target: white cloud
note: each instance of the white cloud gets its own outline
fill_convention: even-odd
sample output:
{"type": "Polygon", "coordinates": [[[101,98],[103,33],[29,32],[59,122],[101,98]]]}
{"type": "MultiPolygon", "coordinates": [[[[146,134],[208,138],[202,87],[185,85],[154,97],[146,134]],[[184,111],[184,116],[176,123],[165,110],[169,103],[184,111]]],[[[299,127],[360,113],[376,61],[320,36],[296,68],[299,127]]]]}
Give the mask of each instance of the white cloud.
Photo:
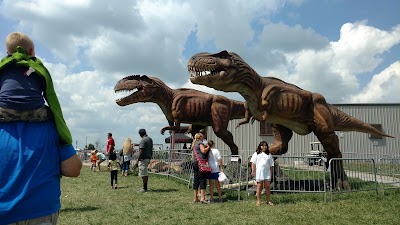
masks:
{"type": "Polygon", "coordinates": [[[337,42],[332,42],[331,46],[335,54],[335,67],[339,70],[350,71],[357,74],[365,72],[371,72],[382,61],[381,54],[388,50],[400,42],[400,25],[396,26],[390,32],[382,30],[366,25],[366,21],[360,21],[362,22],[351,23],[347,23],[343,25],[340,31],[340,40],[337,42]]]}
{"type": "Polygon", "coordinates": [[[400,61],[397,61],[384,70],[378,74],[374,75],[372,79],[361,91],[361,92],[353,96],[350,100],[350,102],[355,103],[375,103],[379,102],[392,103],[399,103],[399,98],[400,90],[399,92],[400,82],[400,61]]]}
{"type": "MultiPolygon", "coordinates": [[[[260,73],[279,77],[300,87],[307,90],[323,94],[327,100],[332,103],[344,103],[348,102],[350,98],[358,92],[360,85],[360,77],[365,76],[363,73],[373,71],[382,61],[381,56],[383,53],[400,43],[400,25],[393,28],[392,31],[384,31],[367,25],[365,21],[360,22],[343,24],[341,31],[340,39],[336,41],[332,41],[325,46],[316,44],[314,49],[309,49],[306,44],[299,50],[292,52],[286,53],[284,48],[276,49],[285,57],[280,66],[276,67],[272,64],[270,70],[266,67],[260,73]]],[[[292,30],[298,34],[285,36],[286,31],[281,35],[284,41],[289,38],[308,37],[308,43],[314,42],[323,44],[317,40],[324,40],[318,35],[309,35],[315,33],[307,29],[301,29],[297,28],[292,30]]],[[[298,45],[302,46],[305,42],[299,41],[298,45]]]]}

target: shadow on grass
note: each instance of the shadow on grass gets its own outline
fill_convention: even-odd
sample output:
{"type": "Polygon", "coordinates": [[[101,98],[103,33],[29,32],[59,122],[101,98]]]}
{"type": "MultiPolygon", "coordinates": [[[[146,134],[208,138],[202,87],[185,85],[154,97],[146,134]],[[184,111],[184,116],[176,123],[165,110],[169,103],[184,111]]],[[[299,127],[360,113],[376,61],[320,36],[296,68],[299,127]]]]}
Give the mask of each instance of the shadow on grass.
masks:
{"type": "Polygon", "coordinates": [[[150,189],[150,192],[157,192],[161,193],[170,192],[176,192],[180,190],[176,189],[150,189]]]}
{"type": "Polygon", "coordinates": [[[86,211],[92,211],[100,209],[99,207],[87,206],[83,207],[78,207],[64,208],[59,211],[66,213],[69,212],[73,212],[77,211],[81,212],[86,211]]]}

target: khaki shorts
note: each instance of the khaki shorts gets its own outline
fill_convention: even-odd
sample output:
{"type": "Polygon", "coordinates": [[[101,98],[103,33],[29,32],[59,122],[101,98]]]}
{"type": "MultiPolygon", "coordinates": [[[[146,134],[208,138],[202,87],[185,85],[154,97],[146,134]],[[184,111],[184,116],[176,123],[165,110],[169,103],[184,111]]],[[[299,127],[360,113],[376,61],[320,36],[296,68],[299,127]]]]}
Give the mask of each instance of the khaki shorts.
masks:
{"type": "Polygon", "coordinates": [[[151,159],[144,159],[140,161],[139,161],[138,165],[139,171],[138,176],[142,177],[144,176],[148,176],[148,167],[150,160],[151,159]]]}
{"type": "Polygon", "coordinates": [[[26,225],[30,224],[41,225],[56,225],[57,223],[59,212],[57,212],[50,215],[37,218],[21,221],[14,223],[8,224],[11,225],[26,225]]]}

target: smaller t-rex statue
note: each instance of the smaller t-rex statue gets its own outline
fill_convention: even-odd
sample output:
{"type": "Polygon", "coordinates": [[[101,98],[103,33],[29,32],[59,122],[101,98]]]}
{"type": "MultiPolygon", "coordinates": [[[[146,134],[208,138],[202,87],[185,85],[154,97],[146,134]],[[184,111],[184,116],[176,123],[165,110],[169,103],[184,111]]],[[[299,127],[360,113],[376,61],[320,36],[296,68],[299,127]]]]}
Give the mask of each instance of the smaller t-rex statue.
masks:
{"type": "MultiPolygon", "coordinates": [[[[215,54],[207,53],[199,53],[194,55],[189,59],[188,67],[191,83],[204,85],[221,91],[230,92],[237,92],[241,94],[246,101],[247,112],[246,117],[240,124],[248,123],[251,118],[261,121],[268,121],[272,123],[275,140],[270,149],[271,154],[277,155],[286,153],[288,149],[288,143],[292,136],[293,131],[301,135],[305,135],[313,132],[322,144],[328,155],[328,159],[342,157],[339,147],[339,141],[337,136],[334,131],[355,131],[390,137],[392,137],[381,132],[370,125],[359,120],[339,110],[332,105],[327,103],[322,95],[304,90],[294,85],[273,77],[260,77],[238,54],[231,52],[223,51],[215,54]]],[[[335,175],[340,184],[343,180],[343,188],[348,189],[347,177],[341,164],[338,166],[340,171],[335,175]]]]}
{"type": "Polygon", "coordinates": [[[215,134],[225,142],[230,147],[232,154],[238,155],[238,148],[234,142],[232,134],[227,129],[229,121],[233,119],[240,119],[245,117],[245,109],[244,102],[229,99],[223,96],[210,94],[197,90],[184,88],[176,89],[172,89],[158,78],[154,77],[149,77],[145,75],[132,75],[119,80],[114,87],[114,92],[129,91],[135,92],[126,97],[115,100],[119,106],[124,106],[140,102],[144,103],[149,102],[156,103],[161,109],[168,121],[169,125],[161,129],[161,135],[167,130],[179,130],[181,123],[191,124],[190,128],[192,135],[200,130],[208,126],[212,127],[215,134]]]}

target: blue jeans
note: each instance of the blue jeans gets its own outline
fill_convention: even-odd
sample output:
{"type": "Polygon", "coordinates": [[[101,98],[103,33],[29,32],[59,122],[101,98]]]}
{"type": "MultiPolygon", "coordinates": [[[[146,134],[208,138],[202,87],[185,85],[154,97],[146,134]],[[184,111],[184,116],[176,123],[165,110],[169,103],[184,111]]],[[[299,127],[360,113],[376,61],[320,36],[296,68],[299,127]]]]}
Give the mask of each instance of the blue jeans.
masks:
{"type": "Polygon", "coordinates": [[[131,160],[127,161],[124,161],[122,167],[122,171],[124,172],[128,172],[129,171],[130,161],[131,160]]]}

